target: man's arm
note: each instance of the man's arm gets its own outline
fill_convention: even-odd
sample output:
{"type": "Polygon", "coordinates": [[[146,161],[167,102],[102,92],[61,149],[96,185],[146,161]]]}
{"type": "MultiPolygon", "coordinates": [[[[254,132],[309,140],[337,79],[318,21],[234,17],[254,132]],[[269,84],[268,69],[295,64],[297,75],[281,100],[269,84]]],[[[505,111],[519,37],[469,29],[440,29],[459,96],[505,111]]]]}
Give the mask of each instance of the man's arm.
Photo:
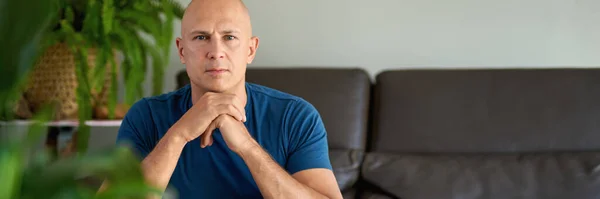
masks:
{"type": "MultiPolygon", "coordinates": [[[[167,133],[159,142],[154,149],[140,164],[146,182],[151,186],[162,191],[164,191],[167,187],[172,174],[177,165],[178,159],[186,143],[183,139],[173,136],[173,133],[167,133]]],[[[104,181],[99,190],[99,193],[104,191],[110,186],[108,181],[104,181]]],[[[160,198],[159,194],[158,195],[150,196],[147,198],[160,198]]]]}
{"type": "Polygon", "coordinates": [[[176,132],[170,132],[175,130],[170,129],[158,143],[154,149],[141,163],[141,167],[145,177],[145,180],[152,186],[162,191],[166,189],[173,172],[176,167],[179,158],[184,147],[187,142],[180,137],[176,136],[176,132]]]}
{"type": "Polygon", "coordinates": [[[341,194],[332,172],[326,169],[312,169],[301,171],[291,176],[272,159],[269,154],[262,149],[259,144],[254,141],[253,145],[239,154],[247,165],[264,198],[342,198],[341,194]]]}
{"type": "MultiPolygon", "coordinates": [[[[152,136],[148,134],[152,125],[144,123],[153,120],[146,117],[151,114],[148,103],[142,100],[135,104],[130,110],[124,119],[122,125],[119,130],[118,141],[126,141],[131,143],[140,156],[144,157],[141,166],[146,181],[149,185],[162,191],[166,189],[185,145],[190,141],[195,139],[201,135],[215,118],[221,114],[227,115],[237,122],[245,121],[244,104],[235,95],[211,93],[206,93],[201,99],[192,106],[165,134],[154,147],[151,140],[147,139],[152,136]]],[[[100,193],[109,187],[110,182],[105,181],[99,190],[100,193]]]]}

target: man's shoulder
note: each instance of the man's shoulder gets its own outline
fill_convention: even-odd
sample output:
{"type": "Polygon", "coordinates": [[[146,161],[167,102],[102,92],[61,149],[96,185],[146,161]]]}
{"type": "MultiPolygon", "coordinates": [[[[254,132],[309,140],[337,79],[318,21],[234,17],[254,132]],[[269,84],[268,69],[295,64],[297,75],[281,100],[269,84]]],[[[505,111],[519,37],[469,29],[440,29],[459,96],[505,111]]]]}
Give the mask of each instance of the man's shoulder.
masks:
{"type": "Polygon", "coordinates": [[[189,84],[186,85],[176,90],[166,93],[154,96],[147,97],[143,98],[150,103],[161,103],[176,102],[180,102],[182,98],[183,99],[190,96],[189,95],[191,88],[189,84]]]}
{"type": "Polygon", "coordinates": [[[252,92],[252,94],[259,95],[266,97],[267,99],[280,100],[293,101],[300,100],[301,98],[283,91],[278,90],[273,88],[258,84],[254,83],[249,83],[248,81],[247,85],[248,91],[252,92]]]}
{"type": "Polygon", "coordinates": [[[186,86],[170,92],[154,96],[144,97],[133,104],[129,111],[132,112],[137,112],[142,114],[142,116],[149,116],[150,112],[173,111],[170,109],[177,108],[185,108],[189,100],[189,94],[190,88],[188,84],[186,86]]]}

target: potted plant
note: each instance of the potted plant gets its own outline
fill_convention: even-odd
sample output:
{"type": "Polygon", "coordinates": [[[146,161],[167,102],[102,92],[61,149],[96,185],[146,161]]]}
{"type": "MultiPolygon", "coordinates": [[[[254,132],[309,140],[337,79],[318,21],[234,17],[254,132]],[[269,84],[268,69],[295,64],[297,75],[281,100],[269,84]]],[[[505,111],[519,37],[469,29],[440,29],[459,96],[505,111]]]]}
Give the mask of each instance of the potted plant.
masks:
{"type": "Polygon", "coordinates": [[[183,7],[172,0],[57,0],[58,8],[57,16],[53,22],[52,30],[43,40],[43,53],[36,63],[22,97],[31,112],[35,112],[45,104],[52,103],[57,107],[57,113],[54,119],[81,120],[115,118],[115,110],[119,110],[116,118],[120,119],[127,110],[117,108],[117,79],[120,74],[125,85],[125,105],[130,105],[144,95],[142,84],[144,82],[147,70],[152,69],[152,96],[162,93],[164,69],[167,65],[172,41],[173,21],[182,17],[183,7]]]}
{"type": "MultiPolygon", "coordinates": [[[[51,104],[56,108],[51,120],[79,120],[79,128],[75,138],[85,140],[89,138],[89,127],[85,125],[85,121],[93,119],[121,119],[127,111],[127,108],[144,95],[142,83],[144,82],[147,70],[152,69],[152,96],[162,93],[164,71],[167,66],[172,39],[173,21],[182,17],[184,10],[181,5],[171,0],[53,0],[57,6],[57,12],[51,19],[49,31],[43,36],[41,47],[42,53],[25,81],[22,94],[17,97],[18,101],[14,106],[18,117],[26,120],[47,104],[51,104]],[[125,87],[125,101],[117,106],[118,75],[122,76],[125,87]]],[[[81,142],[84,146],[76,144],[77,150],[85,151],[88,142],[81,142]]]]}
{"type": "MultiPolygon", "coordinates": [[[[51,118],[52,112],[52,107],[43,109],[35,114],[34,122],[26,136],[15,136],[17,132],[7,132],[6,126],[0,126],[0,158],[0,198],[119,198],[123,197],[132,198],[143,198],[148,194],[156,191],[144,183],[139,164],[126,148],[118,148],[109,152],[96,155],[81,153],[71,157],[54,161],[42,150],[32,156],[28,156],[36,143],[43,137],[45,127],[43,122],[51,118]],[[101,193],[97,193],[94,186],[87,185],[81,181],[89,177],[96,177],[102,179],[110,179],[112,185],[101,193]]],[[[40,46],[55,13],[57,5],[55,1],[44,1],[23,0],[19,1],[1,1],[0,8],[0,38],[11,38],[3,43],[5,48],[0,49],[1,78],[0,97],[3,113],[17,99],[21,92],[26,78],[39,54],[40,46]]]]}

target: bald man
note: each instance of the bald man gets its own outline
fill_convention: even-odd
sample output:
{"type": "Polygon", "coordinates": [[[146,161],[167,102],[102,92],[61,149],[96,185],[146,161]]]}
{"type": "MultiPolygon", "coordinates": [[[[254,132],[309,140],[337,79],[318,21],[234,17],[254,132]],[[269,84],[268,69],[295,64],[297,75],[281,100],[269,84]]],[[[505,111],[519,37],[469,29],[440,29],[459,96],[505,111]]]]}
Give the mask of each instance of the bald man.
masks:
{"type": "Polygon", "coordinates": [[[176,188],[179,198],[340,198],[341,194],[333,174],[328,154],[327,134],[320,116],[313,106],[301,98],[262,86],[245,82],[246,66],[254,60],[260,40],[252,35],[252,29],[247,9],[240,0],[194,0],[187,8],[182,20],[181,37],[176,39],[180,61],[185,64],[190,84],[176,91],[167,94],[142,99],[134,104],[122,122],[117,139],[118,143],[128,142],[143,159],[141,164],[147,181],[161,190],[171,187],[176,188]]]}

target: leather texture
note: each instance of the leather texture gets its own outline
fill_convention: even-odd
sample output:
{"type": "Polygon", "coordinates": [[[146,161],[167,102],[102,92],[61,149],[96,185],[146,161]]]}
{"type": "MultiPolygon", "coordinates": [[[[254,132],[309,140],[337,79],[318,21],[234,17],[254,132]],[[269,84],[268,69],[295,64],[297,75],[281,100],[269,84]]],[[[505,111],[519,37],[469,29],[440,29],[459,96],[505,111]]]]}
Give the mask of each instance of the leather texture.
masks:
{"type": "Polygon", "coordinates": [[[556,153],[500,155],[496,154],[468,155],[426,155],[371,153],[367,155],[363,167],[363,178],[399,198],[408,199],[424,199],[437,198],[460,199],[560,199],[570,198],[585,199],[600,198],[600,153],[596,152],[580,153],[556,153]]]}
{"type": "Polygon", "coordinates": [[[378,75],[375,90],[374,139],[372,144],[375,152],[444,152],[526,152],[600,150],[600,69],[482,69],[480,70],[422,70],[386,71],[378,75]]]}
{"type": "Polygon", "coordinates": [[[331,162],[336,179],[341,190],[345,190],[351,188],[358,179],[360,171],[360,167],[363,161],[364,156],[364,152],[359,150],[349,150],[331,149],[329,153],[331,162]]]}
{"type": "Polygon", "coordinates": [[[345,199],[355,199],[357,196],[357,191],[354,189],[349,189],[342,192],[342,197],[345,199]]]}
{"type": "Polygon", "coordinates": [[[582,199],[600,198],[600,141],[600,69],[482,69],[478,70],[417,70],[387,71],[377,75],[374,98],[374,106],[372,150],[368,153],[362,166],[362,179],[397,198],[410,199],[441,198],[459,199],[531,198],[535,199],[574,198],[582,199]]]}
{"type": "MultiPolygon", "coordinates": [[[[371,192],[367,191],[367,192],[362,193],[359,198],[362,199],[395,199],[395,198],[381,194],[373,192],[371,192]]],[[[346,199],[345,196],[344,199],[346,199]]]]}

